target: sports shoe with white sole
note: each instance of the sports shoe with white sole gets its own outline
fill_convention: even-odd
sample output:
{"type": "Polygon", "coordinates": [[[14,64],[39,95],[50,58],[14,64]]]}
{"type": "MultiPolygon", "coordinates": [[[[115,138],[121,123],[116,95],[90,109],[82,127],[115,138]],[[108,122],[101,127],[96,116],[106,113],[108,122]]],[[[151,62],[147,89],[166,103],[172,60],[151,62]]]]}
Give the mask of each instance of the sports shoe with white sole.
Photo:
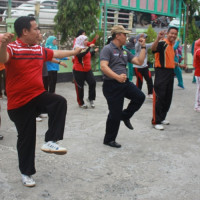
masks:
{"type": "Polygon", "coordinates": [[[164,129],[163,125],[159,124],[155,124],[157,125],[154,125],[154,128],[157,130],[164,130],[164,129]]]}
{"type": "Polygon", "coordinates": [[[153,99],[153,94],[148,94],[147,97],[149,99],[153,99]]]}
{"type": "Polygon", "coordinates": [[[95,108],[94,101],[92,100],[87,99],[87,100],[89,103],[91,108],[95,108]]]}
{"type": "Polygon", "coordinates": [[[66,154],[67,152],[66,148],[60,147],[57,143],[52,141],[49,141],[44,144],[43,145],[41,148],[41,150],[47,153],[53,153],[61,155],[66,154]]]}
{"type": "Polygon", "coordinates": [[[42,118],[40,117],[36,117],[36,122],[42,122],[42,118]]]}
{"type": "Polygon", "coordinates": [[[48,116],[48,114],[44,113],[42,114],[40,114],[39,117],[42,118],[47,118],[48,116]]]}
{"type": "Polygon", "coordinates": [[[33,176],[29,176],[27,175],[21,174],[22,176],[22,182],[24,186],[29,187],[34,187],[36,184],[32,177],[33,176]]]}
{"type": "Polygon", "coordinates": [[[165,120],[164,119],[161,123],[164,125],[169,125],[171,123],[169,121],[165,120]]]}
{"type": "Polygon", "coordinates": [[[87,109],[88,107],[85,103],[84,104],[79,106],[79,107],[83,109],[87,109]]]}

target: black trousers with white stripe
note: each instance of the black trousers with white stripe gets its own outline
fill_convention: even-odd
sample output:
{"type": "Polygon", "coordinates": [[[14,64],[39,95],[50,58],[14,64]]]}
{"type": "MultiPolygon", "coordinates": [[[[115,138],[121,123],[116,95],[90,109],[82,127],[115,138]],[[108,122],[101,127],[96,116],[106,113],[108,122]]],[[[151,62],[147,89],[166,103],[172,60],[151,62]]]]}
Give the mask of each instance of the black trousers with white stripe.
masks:
{"type": "Polygon", "coordinates": [[[142,105],[145,99],[145,96],[143,92],[139,89],[131,82],[127,79],[128,80],[124,83],[120,83],[114,80],[104,80],[103,87],[103,93],[107,101],[109,112],[107,119],[106,126],[106,133],[104,139],[105,143],[113,141],[116,139],[120,125],[120,121],[126,119],[130,119],[136,111],[138,111],[142,105]],[[123,109],[124,102],[124,98],[126,98],[130,100],[130,101],[126,109],[123,109]]]}
{"type": "Polygon", "coordinates": [[[55,141],[62,140],[63,138],[67,108],[67,104],[66,99],[59,95],[54,94],[45,92],[40,95],[36,97],[29,102],[25,105],[21,107],[16,109],[8,110],[8,114],[10,118],[15,124],[18,134],[17,147],[19,162],[19,168],[22,174],[28,175],[32,175],[36,172],[35,167],[35,156],[36,134],[36,118],[39,114],[44,113],[48,113],[48,129],[45,135],[45,141],[55,141]]]}

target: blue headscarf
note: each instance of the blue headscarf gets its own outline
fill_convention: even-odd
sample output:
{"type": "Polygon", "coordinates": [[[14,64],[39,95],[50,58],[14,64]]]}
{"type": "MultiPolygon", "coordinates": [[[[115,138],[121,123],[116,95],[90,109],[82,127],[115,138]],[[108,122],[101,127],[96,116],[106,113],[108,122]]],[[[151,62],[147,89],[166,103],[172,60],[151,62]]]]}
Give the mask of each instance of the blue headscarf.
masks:
{"type": "Polygon", "coordinates": [[[58,49],[57,45],[55,45],[54,46],[53,41],[57,39],[55,36],[49,36],[46,41],[45,47],[50,49],[57,50],[58,49]]]}

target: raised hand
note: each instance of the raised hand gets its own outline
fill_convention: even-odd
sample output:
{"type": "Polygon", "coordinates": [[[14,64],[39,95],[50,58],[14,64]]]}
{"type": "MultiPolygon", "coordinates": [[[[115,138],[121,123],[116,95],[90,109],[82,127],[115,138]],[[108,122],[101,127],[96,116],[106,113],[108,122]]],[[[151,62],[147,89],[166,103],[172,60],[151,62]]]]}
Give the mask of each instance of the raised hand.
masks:
{"type": "Polygon", "coordinates": [[[159,40],[161,39],[165,39],[164,38],[166,34],[166,31],[160,31],[157,37],[159,40]]]}
{"type": "Polygon", "coordinates": [[[141,46],[145,46],[145,40],[146,42],[145,38],[142,37],[138,40],[141,46]]]}
{"type": "Polygon", "coordinates": [[[6,47],[8,43],[9,44],[12,40],[14,36],[14,34],[10,33],[5,33],[2,37],[0,43],[1,41],[1,45],[6,45],[6,47]]]}

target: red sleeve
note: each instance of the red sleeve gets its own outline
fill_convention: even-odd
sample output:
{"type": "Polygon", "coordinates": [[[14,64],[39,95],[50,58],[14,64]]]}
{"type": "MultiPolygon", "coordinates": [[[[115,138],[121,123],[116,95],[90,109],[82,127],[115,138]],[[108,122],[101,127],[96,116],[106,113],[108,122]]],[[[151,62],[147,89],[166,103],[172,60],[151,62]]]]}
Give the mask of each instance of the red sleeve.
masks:
{"type": "Polygon", "coordinates": [[[95,44],[96,43],[96,39],[94,38],[92,41],[87,43],[88,48],[91,44],[95,44]]]}
{"type": "Polygon", "coordinates": [[[54,56],[53,50],[47,48],[43,48],[43,53],[44,57],[43,55],[44,59],[44,62],[49,61],[51,61],[53,58],[53,54],[54,56]]]}

